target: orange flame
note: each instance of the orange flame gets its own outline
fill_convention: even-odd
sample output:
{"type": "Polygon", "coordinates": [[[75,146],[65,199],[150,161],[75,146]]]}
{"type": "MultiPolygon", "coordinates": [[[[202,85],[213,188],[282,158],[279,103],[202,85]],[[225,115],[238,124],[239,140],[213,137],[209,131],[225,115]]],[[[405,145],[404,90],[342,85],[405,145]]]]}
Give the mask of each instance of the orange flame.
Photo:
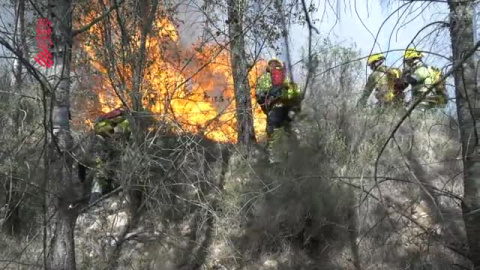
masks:
{"type": "MultiPolygon", "coordinates": [[[[157,33],[151,35],[146,41],[146,47],[147,57],[140,87],[143,106],[148,109],[162,120],[177,124],[185,131],[193,133],[202,132],[207,138],[221,142],[236,142],[236,124],[233,79],[228,52],[218,45],[207,45],[181,50],[178,43],[179,35],[174,24],[170,21],[164,18],[158,20],[153,26],[157,33]]],[[[254,99],[255,83],[265,65],[265,62],[258,62],[249,73],[250,80],[255,132],[258,139],[262,139],[265,135],[266,118],[261,109],[254,99]]],[[[113,88],[111,84],[105,77],[99,76],[99,83],[93,87],[98,96],[99,109],[103,112],[107,112],[123,104],[113,88]]],[[[108,70],[98,53],[98,47],[103,46],[101,38],[91,39],[82,46],[89,58],[92,66],[101,74],[108,74],[108,70]]],[[[126,64],[122,66],[118,64],[116,68],[125,79],[127,92],[122,95],[126,102],[130,102],[129,92],[133,85],[132,67],[126,64]]],[[[89,30],[93,37],[99,37],[102,29],[100,25],[96,25],[89,30]]],[[[132,38],[140,48],[140,38],[139,33],[132,38]]],[[[96,16],[93,12],[86,19],[90,20],[96,16]]]]}

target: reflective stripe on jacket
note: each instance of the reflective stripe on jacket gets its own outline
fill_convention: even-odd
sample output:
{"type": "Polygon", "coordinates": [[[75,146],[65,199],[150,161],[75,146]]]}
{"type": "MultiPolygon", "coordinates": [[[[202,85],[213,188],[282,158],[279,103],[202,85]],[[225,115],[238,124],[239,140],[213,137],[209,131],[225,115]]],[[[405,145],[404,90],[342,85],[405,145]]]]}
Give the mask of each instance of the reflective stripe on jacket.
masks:
{"type": "MultiPolygon", "coordinates": [[[[281,94],[279,103],[285,105],[289,105],[296,106],[300,101],[301,96],[299,88],[297,84],[293,83],[286,77],[283,84],[283,89],[281,94]]],[[[257,80],[256,93],[256,97],[258,101],[265,99],[269,94],[270,96],[272,89],[273,91],[273,86],[271,77],[269,73],[265,73],[257,80]]]]}
{"type": "MultiPolygon", "coordinates": [[[[434,85],[436,81],[440,79],[439,72],[419,61],[420,62],[415,63],[413,67],[411,67],[407,80],[411,84],[412,88],[412,95],[413,99],[418,99],[434,85]]],[[[421,105],[431,106],[440,105],[444,105],[447,103],[445,89],[443,89],[443,84],[440,83],[429,93],[421,105]]]]}
{"type": "Polygon", "coordinates": [[[372,92],[374,92],[375,97],[380,104],[388,104],[392,102],[397,102],[403,100],[403,93],[400,89],[396,89],[397,85],[397,80],[401,77],[401,73],[398,69],[392,68],[390,69],[385,66],[379,66],[369,76],[361,97],[359,101],[359,105],[366,106],[367,101],[372,92]]]}

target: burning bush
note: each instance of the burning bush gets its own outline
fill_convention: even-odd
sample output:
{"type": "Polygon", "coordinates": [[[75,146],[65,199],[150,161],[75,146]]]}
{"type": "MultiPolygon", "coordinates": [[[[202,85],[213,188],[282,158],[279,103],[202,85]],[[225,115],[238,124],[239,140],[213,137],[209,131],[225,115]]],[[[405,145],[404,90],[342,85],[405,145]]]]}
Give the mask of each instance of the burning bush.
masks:
{"type": "MultiPolygon", "coordinates": [[[[146,36],[132,19],[123,20],[124,26],[140,29],[127,37],[122,31],[119,22],[107,20],[92,27],[82,42],[81,48],[84,52],[85,65],[89,65],[96,75],[83,82],[84,87],[89,88],[94,94],[85,107],[88,124],[99,112],[106,112],[124,103],[132,105],[134,95],[139,95],[143,107],[156,115],[157,119],[172,124],[178,133],[203,133],[207,138],[222,142],[236,142],[236,126],[235,103],[232,72],[226,44],[206,43],[201,41],[187,49],[179,43],[179,34],[172,20],[160,15],[153,25],[151,33],[146,36]],[[145,64],[139,68],[138,54],[142,48],[142,37],[145,37],[145,64]],[[139,93],[134,93],[135,80],[139,80],[139,93]],[[128,45],[124,44],[128,40],[128,45]]],[[[255,131],[259,139],[263,138],[266,121],[260,107],[253,98],[255,131]]],[[[256,80],[261,74],[266,63],[260,61],[253,66],[249,73],[252,98],[254,95],[256,80]]],[[[86,22],[99,15],[97,11],[89,11],[85,17],[86,22]]]]}

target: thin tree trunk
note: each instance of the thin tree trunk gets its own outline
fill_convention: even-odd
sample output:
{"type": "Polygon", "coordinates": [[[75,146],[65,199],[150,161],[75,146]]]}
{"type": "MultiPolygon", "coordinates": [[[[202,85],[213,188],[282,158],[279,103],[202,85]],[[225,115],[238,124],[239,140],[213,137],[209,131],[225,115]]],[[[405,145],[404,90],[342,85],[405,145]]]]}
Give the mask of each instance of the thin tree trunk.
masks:
{"type": "Polygon", "coordinates": [[[6,181],[5,189],[7,193],[6,200],[7,211],[6,212],[5,222],[3,223],[2,228],[5,233],[12,236],[18,236],[20,233],[20,216],[19,205],[21,196],[17,189],[19,187],[15,183],[14,177],[13,177],[17,170],[14,168],[6,181]]]}
{"type": "MultiPolygon", "coordinates": [[[[152,29],[159,2],[158,0],[153,0],[150,6],[146,2],[140,7],[140,11],[143,15],[148,14],[148,16],[142,18],[141,23],[141,34],[140,47],[136,53],[135,61],[131,64],[134,68],[133,73],[133,87],[131,93],[133,104],[133,109],[136,113],[142,111],[143,107],[142,102],[141,87],[144,75],[143,71],[144,71],[148,56],[147,47],[147,41],[152,29]],[[148,7],[152,7],[149,10],[148,7]]],[[[143,125],[146,120],[141,117],[135,117],[133,123],[134,128],[133,133],[137,145],[141,145],[144,140],[141,132],[144,128],[143,125]]]]}
{"type": "Polygon", "coordinates": [[[228,15],[229,25],[230,47],[231,65],[233,74],[235,98],[236,102],[237,131],[238,137],[238,143],[242,144],[249,145],[255,142],[255,138],[253,122],[252,107],[249,82],[248,81],[248,67],[246,59],[244,34],[243,31],[243,21],[242,23],[244,8],[241,1],[233,0],[228,0],[228,15]]]}
{"type": "Polygon", "coordinates": [[[76,187],[78,183],[74,181],[72,170],[73,160],[71,156],[68,152],[72,149],[73,141],[70,131],[70,77],[72,46],[72,8],[71,1],[67,0],[49,0],[49,13],[52,26],[52,32],[54,65],[51,70],[54,76],[52,85],[57,87],[54,91],[53,102],[52,123],[54,131],[54,140],[59,147],[54,149],[60,157],[55,167],[59,170],[55,178],[54,186],[59,198],[56,199],[56,207],[57,211],[55,223],[55,229],[48,260],[48,269],[75,269],[74,229],[79,207],[76,205],[82,195],[76,187]]]}
{"type": "MultiPolygon", "coordinates": [[[[134,63],[132,63],[134,67],[133,74],[133,87],[132,91],[133,109],[138,112],[142,107],[142,103],[140,89],[143,76],[143,71],[145,67],[145,63],[147,58],[146,42],[151,31],[152,27],[159,1],[157,0],[153,0],[149,15],[148,17],[143,17],[141,25],[142,27],[141,32],[141,36],[140,47],[137,56],[134,63]]],[[[141,13],[146,14],[148,11],[147,7],[150,6],[145,3],[141,6],[140,11],[141,13]]]]}
{"type": "MultiPolygon", "coordinates": [[[[17,33],[18,38],[17,39],[17,44],[19,44],[19,52],[22,58],[26,53],[26,43],[25,20],[25,0],[18,0],[18,10],[16,22],[18,26],[17,33]]],[[[22,66],[21,62],[18,58],[14,63],[14,86],[16,91],[21,91],[22,79],[22,66]]]]}
{"type": "MultiPolygon", "coordinates": [[[[6,197],[7,212],[6,219],[3,225],[3,231],[11,235],[18,235],[20,232],[20,214],[19,207],[21,195],[19,191],[19,186],[15,179],[19,170],[18,168],[14,168],[11,173],[10,178],[6,183],[7,199],[6,197]]],[[[16,41],[19,46],[18,50],[20,57],[24,57],[26,53],[25,12],[25,0],[18,0],[17,3],[16,22],[15,22],[18,27],[16,30],[16,41]]],[[[14,62],[13,87],[15,93],[20,94],[22,89],[22,74],[23,66],[20,60],[16,59],[14,62]]],[[[10,104],[17,104],[18,108],[13,108],[11,117],[12,118],[15,130],[15,134],[17,138],[20,136],[21,130],[20,102],[15,101],[10,104]]],[[[14,96],[13,99],[18,101],[18,97],[14,96]]]]}
{"type": "Polygon", "coordinates": [[[348,210],[348,227],[347,227],[350,243],[351,250],[353,259],[353,263],[356,270],[361,270],[361,258],[357,242],[358,234],[357,215],[356,217],[355,211],[351,205],[348,210]]]}
{"type": "MultiPolygon", "coordinates": [[[[464,200],[462,204],[463,213],[470,254],[469,254],[475,269],[480,269],[480,214],[469,214],[469,212],[480,209],[480,152],[478,132],[480,131],[477,127],[480,123],[479,96],[477,92],[475,65],[473,57],[470,57],[454,74],[456,90],[456,100],[461,139],[464,168],[464,200]]],[[[450,9],[450,30],[454,65],[461,61],[464,53],[472,49],[474,45],[472,20],[473,12],[473,0],[449,0],[448,2],[450,9]]]]}
{"type": "Polygon", "coordinates": [[[281,26],[282,34],[283,41],[279,42],[280,46],[281,51],[282,50],[281,54],[284,59],[280,59],[283,60],[286,64],[288,77],[292,82],[294,81],[293,72],[292,62],[291,60],[289,42],[289,32],[287,23],[286,16],[284,9],[285,1],[283,0],[275,0],[274,4],[277,11],[277,16],[278,14],[281,26]]]}

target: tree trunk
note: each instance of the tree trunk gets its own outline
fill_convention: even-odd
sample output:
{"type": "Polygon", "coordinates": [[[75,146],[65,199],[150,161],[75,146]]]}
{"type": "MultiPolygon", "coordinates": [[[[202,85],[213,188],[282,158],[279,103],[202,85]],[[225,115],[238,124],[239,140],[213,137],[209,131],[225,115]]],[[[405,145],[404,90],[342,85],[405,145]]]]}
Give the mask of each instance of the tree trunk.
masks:
{"type": "Polygon", "coordinates": [[[158,8],[159,2],[158,0],[152,0],[151,2],[146,0],[140,8],[139,12],[143,14],[140,25],[141,31],[140,45],[138,49],[135,53],[136,55],[135,60],[132,64],[133,70],[133,82],[131,91],[131,95],[133,104],[133,111],[135,112],[132,125],[133,136],[137,145],[143,144],[144,140],[142,132],[144,129],[145,120],[139,112],[143,112],[142,96],[141,91],[141,87],[148,57],[147,44],[148,38],[152,30],[153,24],[156,17],[156,13],[158,8]]]}
{"type": "Polygon", "coordinates": [[[280,58],[286,65],[288,78],[293,82],[294,80],[292,63],[290,55],[289,38],[289,32],[286,17],[285,11],[284,10],[285,0],[275,0],[274,5],[277,12],[278,20],[280,21],[283,41],[281,38],[277,43],[281,50],[280,58]]]}
{"type": "Polygon", "coordinates": [[[229,27],[231,64],[233,75],[234,85],[234,89],[236,104],[237,131],[238,137],[238,143],[242,144],[249,145],[255,142],[255,138],[253,122],[252,107],[249,82],[248,81],[248,67],[246,59],[244,34],[243,31],[243,21],[242,23],[244,7],[242,5],[242,1],[232,0],[228,0],[228,15],[229,27]]]}
{"type": "Polygon", "coordinates": [[[20,233],[20,216],[19,205],[21,197],[17,189],[19,187],[15,183],[14,174],[18,171],[13,168],[11,173],[6,181],[5,189],[7,193],[6,200],[6,218],[3,224],[2,223],[2,228],[3,232],[9,235],[14,236],[18,236],[20,233]]]}
{"type": "MultiPolygon", "coordinates": [[[[4,232],[11,235],[18,235],[20,232],[20,216],[19,205],[21,197],[19,190],[19,186],[15,179],[19,171],[19,168],[14,168],[11,173],[10,178],[6,183],[7,198],[6,199],[7,210],[6,219],[3,225],[4,232]]],[[[18,0],[15,22],[17,27],[16,32],[17,34],[16,41],[19,46],[18,50],[20,57],[24,57],[26,53],[25,13],[25,0],[18,0]]],[[[16,104],[17,108],[13,108],[11,117],[14,128],[14,133],[18,139],[21,132],[21,125],[20,102],[15,102],[19,99],[15,95],[11,95],[14,101],[9,104],[16,104]]],[[[14,61],[13,88],[16,94],[20,94],[22,89],[22,68],[23,66],[19,58],[14,61]]]]}
{"type": "Polygon", "coordinates": [[[137,52],[137,56],[132,64],[134,68],[133,73],[133,88],[131,92],[132,93],[133,107],[134,111],[139,111],[142,109],[141,90],[141,85],[143,77],[143,71],[145,68],[145,64],[148,57],[146,45],[149,36],[152,28],[159,2],[158,0],[153,0],[151,5],[151,9],[147,9],[150,5],[146,4],[151,1],[146,1],[140,8],[140,12],[146,17],[143,17],[140,24],[141,26],[141,35],[140,46],[137,52]],[[144,15],[149,14],[148,17],[144,15]]]}
{"type": "MultiPolygon", "coordinates": [[[[469,254],[475,269],[480,269],[480,213],[474,214],[468,214],[472,211],[480,209],[480,151],[478,134],[479,130],[476,125],[479,124],[480,119],[479,100],[480,96],[476,92],[476,72],[475,63],[473,57],[469,57],[454,74],[456,90],[456,100],[462,147],[462,151],[464,167],[464,200],[462,204],[463,213],[470,254],[469,254]]],[[[472,18],[473,14],[473,0],[449,0],[448,2],[450,9],[450,29],[454,66],[461,61],[463,54],[474,47],[472,18]]]]}
{"type": "Polygon", "coordinates": [[[78,214],[76,211],[69,208],[68,201],[62,201],[60,198],[58,204],[61,208],[57,214],[54,234],[52,240],[52,246],[49,254],[48,269],[54,270],[67,269],[76,269],[74,232],[75,225],[78,214]]]}
{"type": "MultiPolygon", "coordinates": [[[[26,43],[25,20],[25,0],[18,0],[18,3],[16,19],[16,23],[18,26],[17,32],[17,36],[16,40],[19,45],[18,52],[20,53],[21,57],[25,57],[26,53],[26,43]]],[[[22,79],[22,69],[23,65],[22,65],[20,60],[16,59],[14,62],[14,87],[16,91],[21,91],[22,79]]]]}
{"type": "Polygon", "coordinates": [[[49,13],[52,26],[52,36],[53,46],[52,53],[54,60],[54,66],[50,69],[54,79],[50,84],[58,87],[54,89],[53,102],[52,122],[54,136],[53,140],[58,146],[52,148],[57,152],[58,158],[55,167],[58,171],[53,184],[57,195],[56,204],[57,213],[55,218],[55,228],[48,259],[48,269],[75,269],[74,230],[76,219],[78,215],[78,208],[77,204],[82,195],[79,189],[74,188],[78,185],[73,177],[72,170],[73,160],[71,156],[68,152],[72,149],[73,141],[70,131],[70,125],[69,121],[70,111],[70,74],[72,49],[72,8],[71,1],[67,0],[49,0],[49,13]]]}

